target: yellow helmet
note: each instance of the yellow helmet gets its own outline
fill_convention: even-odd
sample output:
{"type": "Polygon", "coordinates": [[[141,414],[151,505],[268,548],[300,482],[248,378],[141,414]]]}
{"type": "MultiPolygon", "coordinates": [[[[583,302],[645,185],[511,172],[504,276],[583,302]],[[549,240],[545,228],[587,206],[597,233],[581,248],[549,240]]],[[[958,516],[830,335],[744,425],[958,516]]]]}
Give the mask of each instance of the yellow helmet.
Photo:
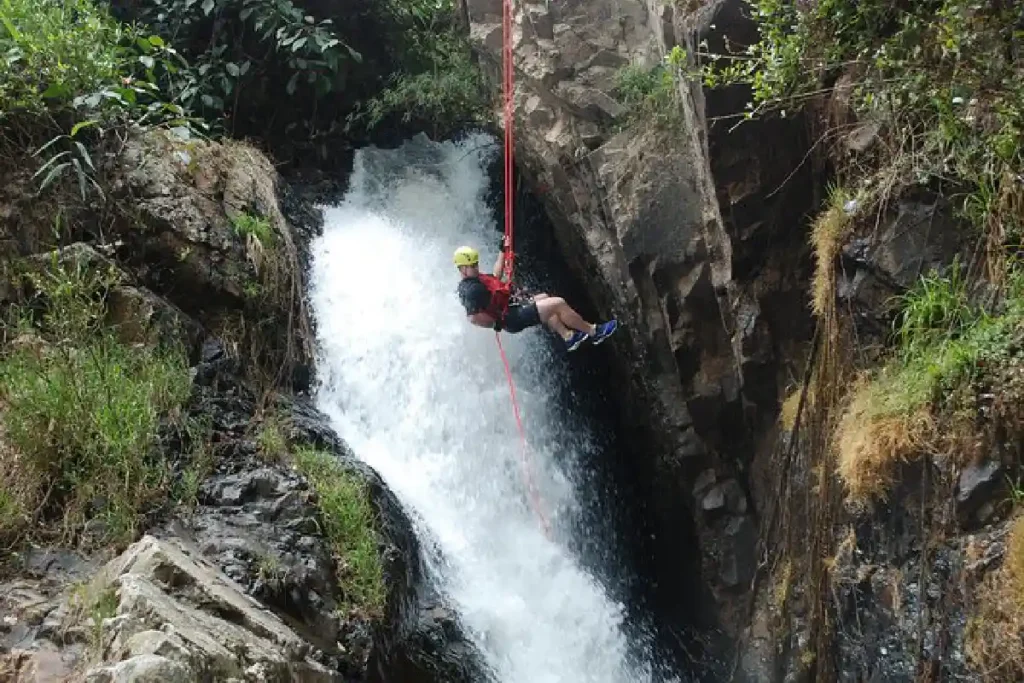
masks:
{"type": "Polygon", "coordinates": [[[473,266],[478,264],[479,260],[479,254],[477,250],[468,246],[462,246],[455,251],[453,260],[456,266],[473,266]]]}

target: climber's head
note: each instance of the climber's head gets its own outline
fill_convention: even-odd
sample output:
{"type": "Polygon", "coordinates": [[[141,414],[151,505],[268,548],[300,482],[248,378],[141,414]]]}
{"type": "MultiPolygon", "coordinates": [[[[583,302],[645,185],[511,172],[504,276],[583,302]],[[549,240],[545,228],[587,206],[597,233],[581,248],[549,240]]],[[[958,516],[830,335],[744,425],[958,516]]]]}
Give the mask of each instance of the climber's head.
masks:
{"type": "Polygon", "coordinates": [[[471,277],[477,275],[479,271],[479,254],[477,250],[468,246],[461,246],[454,253],[453,260],[459,271],[465,277],[471,277]]]}

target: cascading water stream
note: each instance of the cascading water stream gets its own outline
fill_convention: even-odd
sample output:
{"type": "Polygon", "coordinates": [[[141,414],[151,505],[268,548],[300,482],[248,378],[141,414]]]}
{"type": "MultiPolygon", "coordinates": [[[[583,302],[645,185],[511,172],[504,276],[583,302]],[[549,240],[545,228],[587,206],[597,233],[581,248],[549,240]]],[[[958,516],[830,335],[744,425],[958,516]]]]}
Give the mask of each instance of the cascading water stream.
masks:
{"type": "MultiPolygon", "coordinates": [[[[450,257],[459,244],[477,244],[488,272],[501,236],[486,200],[487,162],[498,149],[492,138],[480,135],[458,143],[434,143],[421,136],[395,150],[363,149],[357,154],[350,188],[341,205],[326,208],[323,235],[315,242],[311,288],[320,346],[318,403],[359,457],[378,471],[406,507],[426,550],[429,577],[457,610],[461,621],[500,683],[637,683],[666,680],[654,674],[647,647],[625,622],[624,609],[568,549],[567,539],[605,532],[581,525],[576,494],[580,470],[595,453],[584,425],[558,409],[549,398],[565,359],[548,351],[541,328],[503,338],[516,381],[530,443],[530,468],[555,534],[550,541],[529,503],[508,389],[492,332],[469,325],[455,293],[458,276],[450,257]]],[[[612,540],[589,538],[592,545],[612,540]]],[[[601,352],[587,347],[576,353],[601,352]]]]}

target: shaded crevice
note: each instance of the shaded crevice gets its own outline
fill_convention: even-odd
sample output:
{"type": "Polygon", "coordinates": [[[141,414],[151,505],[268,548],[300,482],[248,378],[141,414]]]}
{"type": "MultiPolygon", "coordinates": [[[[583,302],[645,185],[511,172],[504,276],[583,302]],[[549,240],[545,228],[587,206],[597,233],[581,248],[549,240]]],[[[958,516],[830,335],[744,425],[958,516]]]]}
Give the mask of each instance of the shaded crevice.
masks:
{"type": "MultiPolygon", "coordinates": [[[[639,415],[628,391],[609,382],[614,345],[583,349],[566,357],[553,334],[541,332],[550,341],[552,362],[567,363],[570,388],[557,398],[559,404],[579,416],[598,436],[600,455],[588,464],[587,489],[580,491],[584,522],[611,534],[613,548],[595,552],[584,538],[577,540],[576,555],[626,609],[633,642],[646,641],[655,649],[664,669],[700,680],[702,673],[715,668],[708,660],[712,640],[718,638],[715,604],[701,573],[701,548],[688,497],[679,497],[677,482],[684,473],[655,472],[659,465],[651,456],[651,415],[639,415]],[[674,520],[670,529],[665,520],[674,520]]],[[[515,197],[517,274],[526,286],[562,296],[587,319],[603,320],[607,312],[599,311],[583,282],[570,269],[542,203],[517,173],[515,197]]],[[[656,315],[663,353],[650,356],[646,361],[664,366],[669,372],[678,372],[676,357],[672,354],[670,332],[653,278],[646,264],[636,261],[629,268],[650,317],[656,315]]],[[[492,167],[491,205],[495,207],[496,240],[504,221],[500,162],[492,167]]]]}

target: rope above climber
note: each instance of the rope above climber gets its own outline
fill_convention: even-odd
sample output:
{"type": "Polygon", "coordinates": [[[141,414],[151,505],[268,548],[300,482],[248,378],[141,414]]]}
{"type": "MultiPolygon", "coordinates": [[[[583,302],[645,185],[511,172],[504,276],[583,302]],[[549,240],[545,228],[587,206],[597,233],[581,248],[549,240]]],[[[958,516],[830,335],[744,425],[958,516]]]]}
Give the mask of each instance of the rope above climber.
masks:
{"type": "Polygon", "coordinates": [[[479,253],[474,247],[462,246],[455,251],[453,260],[462,278],[458,286],[458,293],[470,322],[477,326],[515,334],[543,323],[562,338],[568,351],[574,351],[585,341],[590,340],[595,344],[601,344],[617,330],[616,319],[597,324],[586,321],[562,298],[540,293],[527,297],[507,279],[506,260],[511,261],[510,240],[507,234],[502,240],[501,249],[492,274],[481,273],[479,267],[479,253]]]}

